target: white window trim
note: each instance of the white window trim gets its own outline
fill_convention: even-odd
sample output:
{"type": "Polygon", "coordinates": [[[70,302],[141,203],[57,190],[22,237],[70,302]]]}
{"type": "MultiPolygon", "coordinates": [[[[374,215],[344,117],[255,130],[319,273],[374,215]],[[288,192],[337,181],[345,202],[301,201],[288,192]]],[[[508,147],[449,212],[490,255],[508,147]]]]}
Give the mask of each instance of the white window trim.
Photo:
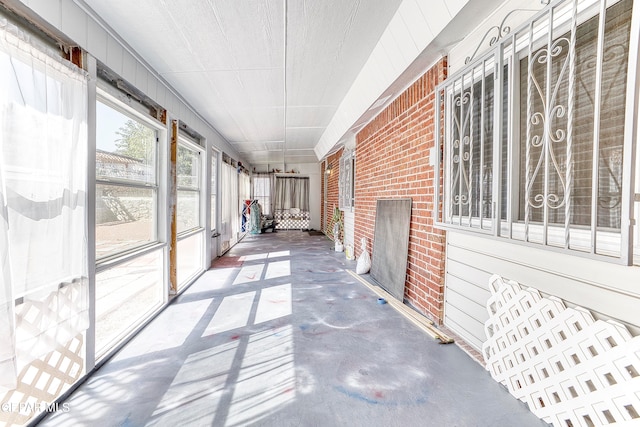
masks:
{"type": "Polygon", "coordinates": [[[212,212],[215,213],[215,223],[211,222],[210,226],[211,236],[218,236],[217,225],[219,213],[218,192],[219,172],[220,152],[212,148],[210,156],[207,165],[209,169],[209,173],[213,174],[215,177],[210,176],[207,186],[209,187],[209,204],[211,201],[211,197],[215,195],[215,206],[211,205],[208,214],[209,219],[210,221],[212,212]],[[214,160],[215,162],[215,168],[212,168],[214,160]],[[211,185],[214,179],[214,185],[211,185]]]}
{"type": "Polygon", "coordinates": [[[134,258],[148,253],[166,245],[161,236],[160,224],[162,223],[160,203],[162,196],[159,192],[164,191],[160,184],[161,180],[161,157],[160,152],[162,148],[161,142],[161,136],[166,129],[162,123],[125,104],[115,96],[100,87],[96,89],[96,101],[105,105],[124,115],[145,125],[152,129],[156,135],[155,172],[155,183],[150,183],[116,178],[108,179],[96,178],[93,187],[99,184],[146,189],[152,188],[155,192],[156,210],[154,217],[154,224],[155,240],[128,248],[116,253],[96,258],[96,273],[129,261],[134,258]]]}
{"type": "Polygon", "coordinates": [[[178,146],[181,146],[193,152],[196,152],[198,156],[199,167],[197,180],[198,186],[196,187],[184,186],[176,185],[176,191],[187,191],[197,193],[199,198],[199,208],[197,213],[198,217],[197,226],[182,231],[178,233],[177,240],[182,240],[187,238],[204,230],[204,218],[203,214],[205,206],[204,191],[205,188],[204,181],[206,175],[204,172],[204,168],[206,164],[205,153],[206,152],[205,148],[188,138],[183,134],[179,134],[178,139],[178,146]]]}

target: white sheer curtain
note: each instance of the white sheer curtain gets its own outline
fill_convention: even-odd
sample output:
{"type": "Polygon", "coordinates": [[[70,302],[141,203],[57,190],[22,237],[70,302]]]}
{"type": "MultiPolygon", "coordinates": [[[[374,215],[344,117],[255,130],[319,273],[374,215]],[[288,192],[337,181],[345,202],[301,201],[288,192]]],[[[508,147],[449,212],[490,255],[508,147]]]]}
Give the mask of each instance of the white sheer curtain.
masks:
{"type": "Polygon", "coordinates": [[[297,208],[303,211],[309,211],[309,177],[282,177],[278,176],[275,181],[274,202],[273,200],[274,210],[283,210],[293,208],[297,208]]]}
{"type": "Polygon", "coordinates": [[[245,211],[245,201],[250,200],[251,196],[250,177],[243,172],[238,173],[239,185],[239,213],[242,219],[242,225],[240,230],[243,234],[249,231],[249,216],[244,217],[245,211]]]}
{"type": "Polygon", "coordinates": [[[87,81],[83,72],[39,48],[9,24],[0,27],[0,116],[2,124],[0,131],[0,278],[0,385],[7,387],[15,386],[16,370],[68,341],[86,328],[88,324],[86,201],[87,179],[87,81]]]}
{"type": "Polygon", "coordinates": [[[221,180],[221,203],[222,207],[221,218],[221,240],[223,243],[223,249],[226,249],[237,241],[237,234],[239,230],[239,216],[238,209],[239,205],[238,190],[238,175],[236,169],[227,163],[223,163],[221,169],[222,173],[221,180]]]}

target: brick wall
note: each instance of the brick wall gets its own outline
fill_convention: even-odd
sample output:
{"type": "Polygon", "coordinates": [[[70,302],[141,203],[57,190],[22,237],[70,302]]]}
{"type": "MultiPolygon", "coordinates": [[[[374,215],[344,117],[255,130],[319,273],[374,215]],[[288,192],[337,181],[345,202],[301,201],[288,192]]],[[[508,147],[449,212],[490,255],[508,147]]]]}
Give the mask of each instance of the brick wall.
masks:
{"type": "MultiPolygon", "coordinates": [[[[327,157],[328,166],[331,170],[331,172],[327,179],[326,206],[327,210],[327,222],[326,227],[323,231],[326,235],[333,239],[333,227],[334,223],[332,220],[334,208],[339,206],[339,169],[340,159],[343,153],[343,149],[340,149],[339,151],[327,157]]],[[[325,212],[324,211],[325,203],[322,203],[322,214],[324,219],[325,212]]],[[[323,178],[322,190],[323,198],[325,193],[324,188],[324,184],[325,180],[323,178]]],[[[325,173],[324,162],[322,173],[325,173]]]]}
{"type": "Polygon", "coordinates": [[[432,216],[435,186],[434,179],[434,168],[429,165],[429,153],[434,144],[434,89],[446,76],[446,59],[442,59],[396,99],[361,131],[356,138],[355,197],[355,231],[356,255],[359,255],[361,238],[366,236],[370,255],[372,250],[375,219],[376,200],[380,198],[411,198],[412,202],[405,300],[432,320],[442,324],[443,313],[444,271],[444,232],[434,228],[432,216]]]}

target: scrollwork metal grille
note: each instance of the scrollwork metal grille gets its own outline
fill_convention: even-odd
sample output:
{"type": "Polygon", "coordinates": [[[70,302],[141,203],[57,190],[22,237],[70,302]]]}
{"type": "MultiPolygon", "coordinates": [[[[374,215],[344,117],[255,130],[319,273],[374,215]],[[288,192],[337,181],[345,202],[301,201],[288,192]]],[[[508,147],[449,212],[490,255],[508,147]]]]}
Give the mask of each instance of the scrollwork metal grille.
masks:
{"type": "Polygon", "coordinates": [[[625,174],[635,169],[630,129],[624,126],[627,107],[627,77],[629,69],[632,0],[557,0],[541,11],[525,25],[513,31],[506,24],[506,17],[497,28],[501,33],[491,43],[496,45],[484,58],[469,64],[439,87],[437,109],[444,107],[443,122],[438,135],[443,147],[443,201],[441,214],[436,211],[437,219],[447,226],[469,228],[491,232],[495,235],[528,242],[616,258],[627,264],[633,261],[626,246],[632,246],[626,213],[632,212],[634,184],[625,174]]]}
{"type": "Polygon", "coordinates": [[[450,112],[447,147],[449,163],[447,174],[448,192],[451,195],[447,209],[449,222],[459,225],[481,229],[492,227],[485,222],[492,217],[491,201],[492,187],[493,111],[494,107],[494,74],[493,59],[488,59],[454,82],[447,94],[447,107],[450,112]]]}
{"type": "Polygon", "coordinates": [[[527,37],[529,41],[526,56],[520,60],[521,73],[520,80],[522,97],[526,100],[526,113],[521,113],[521,123],[526,123],[521,140],[525,155],[523,165],[525,173],[520,183],[524,196],[520,214],[525,226],[524,239],[549,244],[550,227],[562,227],[564,238],[555,240],[553,244],[570,248],[572,227],[581,226],[591,228],[590,242],[582,247],[595,253],[598,228],[619,230],[621,222],[622,180],[622,161],[624,122],[618,118],[624,117],[627,58],[629,22],[622,18],[629,11],[630,2],[621,2],[603,13],[578,24],[577,2],[573,2],[569,30],[557,38],[551,29],[543,46],[535,45],[535,28],[547,21],[546,28],[554,28],[556,9],[551,8],[547,14],[529,25],[527,37]],[[538,228],[542,225],[542,232],[531,233],[530,224],[538,228]]]}

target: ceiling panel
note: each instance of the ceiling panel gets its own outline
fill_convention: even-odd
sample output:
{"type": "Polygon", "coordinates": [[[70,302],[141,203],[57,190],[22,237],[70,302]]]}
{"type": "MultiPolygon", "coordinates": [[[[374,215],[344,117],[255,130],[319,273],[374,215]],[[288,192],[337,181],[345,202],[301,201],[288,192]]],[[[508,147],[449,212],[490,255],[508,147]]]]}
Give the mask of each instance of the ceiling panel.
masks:
{"type": "Polygon", "coordinates": [[[324,127],[314,128],[290,128],[288,127],[286,131],[286,148],[304,148],[313,147],[314,143],[318,140],[324,131],[324,127]]]}
{"type": "Polygon", "coordinates": [[[350,0],[305,0],[288,2],[287,39],[287,104],[293,106],[316,105],[338,105],[351,85],[400,4],[401,0],[374,1],[350,0]]]}
{"type": "Polygon", "coordinates": [[[236,143],[235,146],[240,153],[248,153],[256,151],[268,151],[270,150],[281,151],[283,147],[283,142],[275,141],[269,141],[267,142],[246,142],[236,143]]]}
{"type": "MultiPolygon", "coordinates": [[[[254,143],[258,149],[262,141],[285,142],[284,146],[312,151],[390,21],[403,0],[201,0],[83,0],[95,11],[207,121],[231,144],[254,143]],[[285,136],[285,122],[288,128],[285,136]]],[[[282,160],[281,148],[270,146],[266,149],[275,153],[264,154],[260,151],[244,151],[246,146],[235,146],[256,162],[282,160]]],[[[298,155],[297,160],[318,161],[314,156],[298,155]]]]}
{"type": "MultiPolygon", "coordinates": [[[[236,108],[275,107],[280,107],[284,106],[283,87],[284,77],[281,69],[265,69],[261,70],[246,70],[212,71],[200,74],[205,76],[209,86],[215,91],[216,97],[231,109],[236,108]]],[[[184,73],[176,78],[191,82],[190,77],[199,73],[184,73]]],[[[169,79],[169,74],[162,74],[169,79]]],[[[197,93],[197,87],[193,88],[197,93]]]]}
{"type": "Polygon", "coordinates": [[[269,141],[284,141],[284,111],[282,108],[274,107],[272,108],[256,108],[234,109],[230,110],[230,113],[233,118],[235,125],[239,127],[244,137],[240,138],[229,139],[229,142],[260,141],[268,140],[269,141]]]}
{"type": "Polygon", "coordinates": [[[335,106],[311,105],[309,106],[287,106],[287,126],[292,127],[326,127],[335,113],[335,106]]]}

